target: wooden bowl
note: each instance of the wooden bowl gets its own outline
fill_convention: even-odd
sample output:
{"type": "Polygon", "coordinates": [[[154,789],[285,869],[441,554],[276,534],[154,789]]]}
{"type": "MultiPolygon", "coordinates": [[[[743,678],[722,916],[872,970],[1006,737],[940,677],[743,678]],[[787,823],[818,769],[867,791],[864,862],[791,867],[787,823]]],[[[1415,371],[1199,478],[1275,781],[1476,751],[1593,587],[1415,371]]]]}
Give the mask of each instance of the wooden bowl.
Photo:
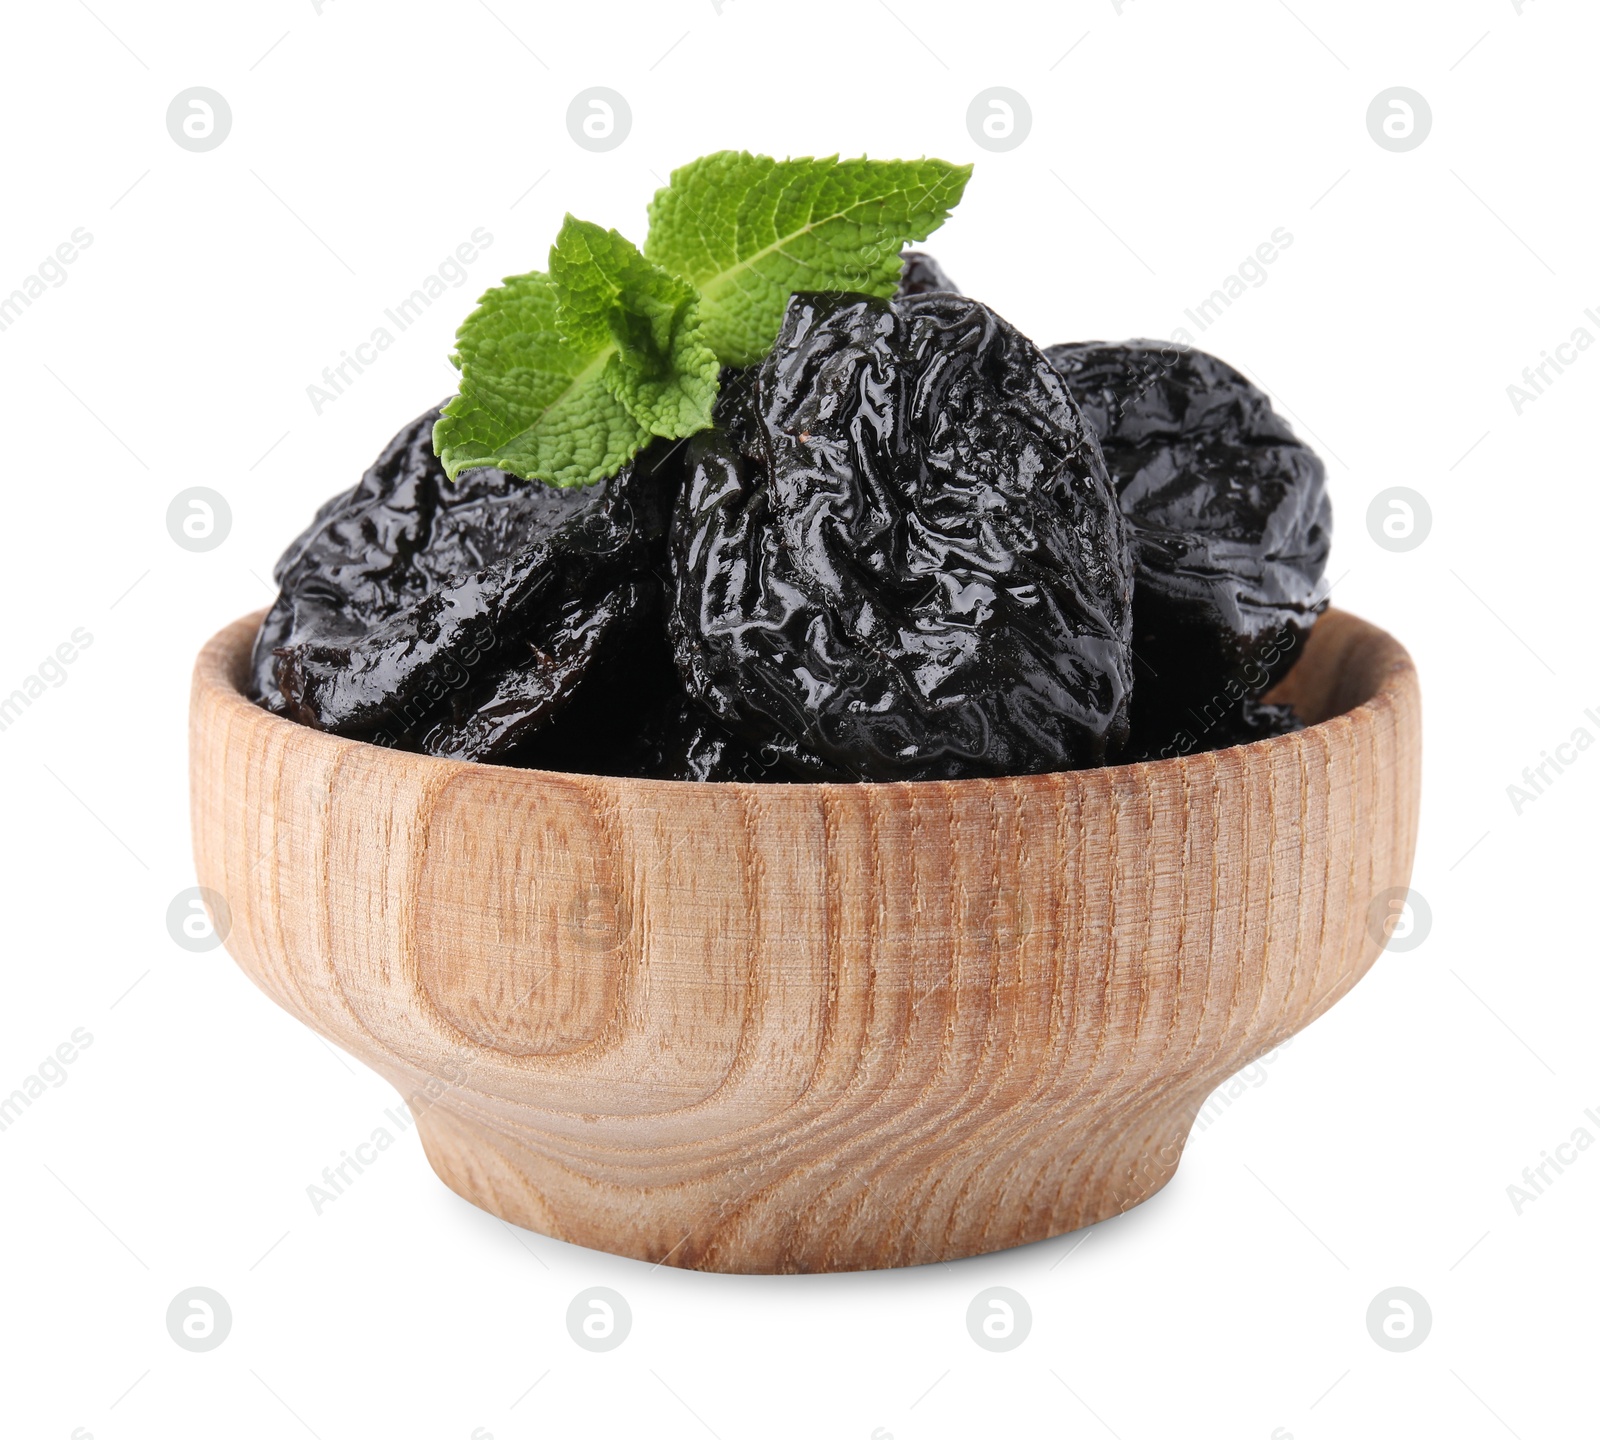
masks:
{"type": "Polygon", "coordinates": [[[1368,920],[1374,898],[1410,877],[1419,794],[1419,692],[1409,656],[1384,632],[1336,610],[1324,616],[1280,693],[1314,724],[1298,734],[1157,763],[995,780],[829,785],[700,784],[559,774],[435,759],[324,735],[263,712],[240,694],[258,616],[239,620],[205,646],[195,668],[191,721],[192,814],[199,883],[226,900],[231,954],[273,1000],[389,1079],[408,1101],[430,1162],[447,1185],[484,1210],[537,1232],[646,1261],[733,1272],[839,1271],[943,1261],[1048,1238],[1131,1208],[1171,1178],[1199,1106],[1217,1084],[1303,1027],[1354,986],[1379,953],[1385,933],[1368,920]]]}

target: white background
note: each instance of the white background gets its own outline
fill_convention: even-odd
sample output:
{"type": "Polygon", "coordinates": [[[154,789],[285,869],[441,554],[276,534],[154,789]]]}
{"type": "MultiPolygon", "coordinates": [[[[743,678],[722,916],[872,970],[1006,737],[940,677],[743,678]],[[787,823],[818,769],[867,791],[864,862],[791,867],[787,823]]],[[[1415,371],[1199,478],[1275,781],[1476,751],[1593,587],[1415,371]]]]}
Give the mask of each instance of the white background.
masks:
{"type": "Polygon", "coordinates": [[[1593,94],[1600,16],[1575,0],[1289,0],[1074,0],[1048,5],[736,0],[540,7],[529,0],[274,0],[242,5],[93,0],[7,9],[0,108],[7,148],[0,295],[82,226],[93,243],[0,338],[7,444],[0,694],[21,683],[78,626],[94,641],[0,738],[6,897],[0,1095],[82,1026],[93,1043],[0,1137],[0,1432],[13,1437],[279,1437],[772,1436],[1477,1437],[1595,1434],[1597,1144],[1517,1213],[1506,1188],[1580,1126],[1600,1141],[1594,876],[1598,746],[1517,815],[1506,787],[1600,708],[1595,638],[1597,348],[1517,414],[1506,388],[1600,307],[1593,94]],[[1414,880],[1434,918],[1420,947],[1384,957],[1355,993],[1258,1071],[1191,1145],[1175,1182],[1139,1210],[1080,1234],[950,1267],[816,1278],[728,1278],[652,1268],[509,1229],[443,1188],[410,1133],[319,1217],[305,1188],[380,1122],[395,1093],[272,1006],[220,952],[189,955],[167,936],[167,903],[192,882],[185,769],[188,667],[208,634],[269,600],[272,561],[325,497],[350,485],[399,425],[451,390],[450,335],[482,287],[539,265],[566,209],[642,238],[645,202],[673,165],[727,146],[777,153],[931,154],[979,162],[963,207],[931,246],[958,282],[1041,341],[1168,333],[1278,226],[1294,243],[1199,342],[1254,372],[1327,458],[1336,514],[1335,601],[1393,630],[1420,662],[1426,703],[1425,806],[1414,880]],[[318,416],[305,390],[479,225],[494,244],[454,290],[318,416]],[[567,1301],[592,1284],[626,1295],[634,1330],[608,1355],[581,1351],[565,1332],[567,1301]],[[968,1301],[996,1283],[1027,1296],[1034,1328],[1019,1349],[989,1354],[966,1334],[968,1301]],[[167,1302],[194,1284],[226,1295],[234,1326],[220,1349],[189,1354],[167,1336],[167,1302]],[[591,84],[626,95],[634,127],[619,149],[589,154],[567,135],[567,102],[591,84]],[[225,544],[193,555],[168,538],[168,501],[191,484],[222,491],[234,516],[225,544]],[[1395,1284],[1425,1295],[1434,1324],[1419,1349],[1390,1354],[1367,1335],[1368,1301],[1395,1284]],[[981,151],[965,128],[969,101],[997,84],[1029,99],[1032,133],[1008,154],[981,151]],[[167,104],[195,84],[222,92],[234,118],[221,147],[191,154],[168,137],[167,104]],[[1421,547],[1391,554],[1369,536],[1367,505],[1392,484],[1426,495],[1434,526],[1421,547]],[[1391,154],[1367,133],[1368,102],[1395,84],[1425,95],[1434,125],[1420,148],[1391,154]]]}

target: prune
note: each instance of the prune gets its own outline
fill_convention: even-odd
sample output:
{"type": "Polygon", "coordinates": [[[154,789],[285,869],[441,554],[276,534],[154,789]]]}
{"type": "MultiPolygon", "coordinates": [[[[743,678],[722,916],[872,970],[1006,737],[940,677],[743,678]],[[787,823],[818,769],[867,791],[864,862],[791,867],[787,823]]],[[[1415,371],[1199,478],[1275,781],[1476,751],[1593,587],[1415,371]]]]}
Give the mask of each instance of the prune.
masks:
{"type": "Polygon", "coordinates": [[[896,294],[897,298],[935,292],[960,293],[957,286],[952,282],[935,259],[926,253],[913,250],[902,251],[902,272],[896,294]]]}
{"type": "Polygon", "coordinates": [[[1214,357],[1145,342],[1056,346],[1043,354],[984,305],[958,294],[931,257],[905,252],[901,293],[890,302],[857,295],[795,295],[773,352],[756,368],[724,372],[715,425],[680,451],[659,441],[610,480],[568,491],[480,468],[449,483],[432,451],[433,410],[402,431],[353,490],[328,503],[276,567],[282,591],[257,637],[249,684],[262,704],[317,728],[438,755],[588,772],[690,780],[919,779],[1032,772],[1241,744],[1299,728],[1292,709],[1263,701],[1320,611],[1330,523],[1322,466],[1250,383],[1214,357]]]}
{"type": "Polygon", "coordinates": [[[723,781],[782,779],[773,762],[743,743],[686,693],[671,654],[659,606],[653,606],[625,645],[586,675],[573,701],[516,756],[518,764],[543,769],[661,779],[723,781]]]}
{"type": "Polygon", "coordinates": [[[1060,377],[1026,338],[981,303],[945,292],[886,301],[857,295],[795,294],[770,355],[721,392],[714,428],[694,437],[670,537],[675,592],[668,623],[686,689],[727,727],[804,779],[917,779],[1032,772],[1101,763],[1122,742],[1130,684],[1131,566],[1125,528],[1096,443],[1060,377]]]}
{"type": "Polygon", "coordinates": [[[778,750],[770,745],[758,750],[730,731],[686,694],[654,733],[652,762],[644,772],[649,777],[698,781],[782,781],[791,777],[779,768],[783,760],[778,750]]]}
{"type": "Polygon", "coordinates": [[[455,758],[482,758],[508,755],[553,717],[595,667],[601,653],[619,648],[619,638],[646,607],[646,581],[634,580],[592,595],[582,593],[565,601],[545,623],[512,643],[514,648],[528,655],[478,687],[455,692],[446,702],[445,712],[420,735],[419,748],[427,753],[455,758]]]}
{"type": "Polygon", "coordinates": [[[1243,703],[1261,695],[1297,658],[1300,645],[1326,602],[1321,583],[1332,535],[1323,463],[1274,411],[1268,397],[1235,370],[1204,352],[1148,341],[1056,345],[1046,350],[1097,433],[1133,538],[1135,569],[1133,652],[1136,660],[1130,755],[1152,759],[1293,729],[1292,717],[1243,703]]]}
{"type": "Polygon", "coordinates": [[[254,698],[280,713],[286,708],[274,678],[275,650],[307,640],[353,640],[447,584],[505,558],[589,508],[594,493],[528,484],[495,469],[465,471],[455,485],[447,481],[433,452],[430,433],[439,412],[434,409],[400,430],[354,488],[323,505],[305,532],[288,548],[274,569],[281,593],[261,627],[251,661],[254,698]]]}
{"type": "Polygon", "coordinates": [[[558,713],[587,674],[657,608],[657,583],[649,568],[660,560],[671,480],[653,472],[662,455],[648,450],[617,475],[584,491],[558,490],[492,470],[467,471],[452,484],[432,453],[433,410],[402,431],[353,490],[326,505],[274,571],[282,592],[258,635],[252,663],[252,686],[261,702],[317,728],[457,758],[507,759],[558,713]]]}

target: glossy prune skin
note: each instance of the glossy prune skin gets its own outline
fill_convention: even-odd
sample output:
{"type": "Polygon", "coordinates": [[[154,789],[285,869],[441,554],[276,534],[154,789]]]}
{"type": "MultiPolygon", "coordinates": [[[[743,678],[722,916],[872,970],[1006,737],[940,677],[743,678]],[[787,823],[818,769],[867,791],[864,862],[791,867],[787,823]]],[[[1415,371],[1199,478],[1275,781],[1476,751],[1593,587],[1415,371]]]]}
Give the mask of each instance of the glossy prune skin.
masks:
{"type": "Polygon", "coordinates": [[[515,762],[532,768],[644,778],[699,781],[754,781],[786,779],[772,760],[751,749],[687,695],[672,657],[660,604],[653,604],[623,646],[586,675],[571,703],[518,754],[515,762]]]}
{"type": "Polygon", "coordinates": [[[646,613],[658,609],[658,583],[650,568],[660,563],[671,480],[650,472],[658,456],[650,450],[606,482],[581,490],[559,490],[491,470],[470,470],[451,483],[432,452],[433,410],[400,432],[354,490],[328,503],[275,568],[281,594],[258,634],[250,675],[257,700],[316,729],[461,759],[509,760],[568,704],[582,679],[624,643],[646,613]]]}
{"type": "Polygon", "coordinates": [[[1157,759],[1277,732],[1291,721],[1242,704],[1263,694],[1292,664],[1326,600],[1322,580],[1331,541],[1331,512],[1322,460],[1296,437],[1263,392],[1227,364],[1204,352],[1151,341],[1057,345],[1044,351],[1068,384],[1099,440],[1133,537],[1135,576],[1133,647],[1135,676],[1130,757],[1157,759]]]}
{"type": "Polygon", "coordinates": [[[1025,337],[979,302],[944,292],[888,301],[857,295],[803,294],[792,296],[778,339],[766,360],[723,385],[713,430],[694,436],[670,538],[674,590],[668,625],[686,690],[730,729],[799,778],[830,780],[926,779],[1039,772],[1102,763],[1123,742],[1130,685],[1131,568],[1125,526],[1095,441],[1059,376],[1025,337]]]}
{"type": "Polygon", "coordinates": [[[261,703],[281,713],[286,709],[274,679],[275,650],[309,640],[355,639],[451,582],[515,554],[532,540],[549,534],[593,505],[597,492],[531,485],[496,469],[469,470],[450,483],[433,452],[431,436],[438,409],[418,417],[396,435],[354,488],[324,503],[304,533],[286,550],[273,571],[281,590],[258,635],[251,663],[253,695],[261,703]]]}
{"type": "Polygon", "coordinates": [[[636,579],[598,592],[573,596],[558,606],[554,614],[513,643],[513,650],[527,653],[480,685],[452,693],[442,712],[420,733],[419,748],[429,754],[461,759],[508,758],[534,738],[572,698],[607,653],[616,651],[647,604],[645,587],[653,582],[636,579]]]}
{"type": "Polygon", "coordinates": [[[644,772],[647,777],[705,782],[737,782],[770,783],[783,782],[792,778],[778,750],[770,745],[757,749],[729,730],[687,694],[652,737],[654,744],[652,762],[644,772]]]}
{"type": "Polygon", "coordinates": [[[906,250],[901,253],[902,271],[895,298],[936,292],[960,293],[958,288],[932,256],[916,250],[906,250]]]}

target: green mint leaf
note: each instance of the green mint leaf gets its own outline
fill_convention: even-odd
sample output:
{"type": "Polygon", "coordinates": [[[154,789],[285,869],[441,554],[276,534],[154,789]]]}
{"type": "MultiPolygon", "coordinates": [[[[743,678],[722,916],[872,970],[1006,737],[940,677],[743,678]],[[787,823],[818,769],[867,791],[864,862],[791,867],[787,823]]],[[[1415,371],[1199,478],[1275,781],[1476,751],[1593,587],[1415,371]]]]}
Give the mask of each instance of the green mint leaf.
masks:
{"type": "Polygon", "coordinates": [[[452,479],[464,468],[491,466],[560,486],[585,485],[614,474],[654,435],[678,438],[709,426],[719,376],[716,356],[702,338],[693,286],[646,261],[625,237],[568,216],[551,254],[549,271],[510,278],[484,296],[458,332],[454,361],[462,373],[460,393],[447,404],[434,432],[435,449],[452,479]]]}
{"type": "Polygon", "coordinates": [[[587,484],[616,472],[649,439],[649,432],[601,381],[612,354],[610,347],[588,352],[568,342],[557,327],[558,296],[550,276],[537,272],[512,278],[486,293],[458,331],[454,362],[462,372],[460,393],[448,403],[434,429],[434,446],[450,479],[469,467],[490,466],[562,486],[587,484]]]}
{"type": "Polygon", "coordinates": [[[568,216],[550,254],[550,273],[558,295],[557,325],[566,341],[585,351],[613,348],[601,377],[608,390],[625,405],[632,417],[656,435],[676,439],[710,426],[719,368],[715,354],[702,338],[696,291],[687,282],[648,262],[625,236],[568,216]]]}
{"type": "Polygon", "coordinates": [[[768,351],[777,333],[790,294],[798,290],[844,290],[890,297],[899,279],[901,247],[928,237],[960,199],[971,168],[933,159],[910,161],[840,160],[836,157],[780,160],[725,150],[678,168],[652,201],[644,258],[691,282],[699,293],[703,337],[724,364],[752,364],[768,351]]]}
{"type": "Polygon", "coordinates": [[[484,295],[458,332],[454,362],[462,372],[460,393],[447,404],[434,432],[435,447],[450,478],[469,467],[491,466],[558,485],[584,485],[614,474],[654,436],[680,438],[710,426],[720,364],[751,364],[768,351],[795,290],[846,290],[890,297],[898,281],[902,246],[928,237],[959,200],[972,168],[934,160],[777,159],[729,151],[706,156],[676,171],[651,202],[649,235],[643,253],[619,233],[567,216],[544,271],[511,278],[484,295]]]}

